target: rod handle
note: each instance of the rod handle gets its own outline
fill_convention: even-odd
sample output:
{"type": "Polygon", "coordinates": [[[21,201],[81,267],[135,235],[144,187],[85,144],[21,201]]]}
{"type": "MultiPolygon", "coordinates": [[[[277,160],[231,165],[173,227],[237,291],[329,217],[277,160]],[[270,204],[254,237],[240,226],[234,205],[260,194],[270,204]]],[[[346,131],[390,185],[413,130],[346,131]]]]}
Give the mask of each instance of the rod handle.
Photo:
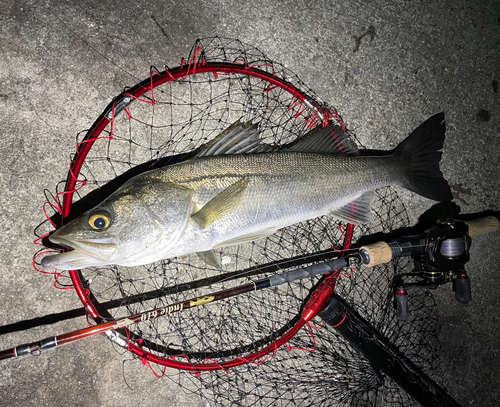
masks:
{"type": "MultiPolygon", "coordinates": [[[[408,250],[414,242],[405,245],[404,247],[396,241],[396,244],[391,243],[392,248],[388,243],[381,241],[368,245],[362,246],[360,249],[360,254],[364,264],[370,267],[381,264],[387,263],[395,257],[399,257],[399,255],[412,255],[412,253],[408,252],[398,254],[398,249],[408,250]]],[[[496,231],[500,228],[500,220],[494,216],[486,216],[486,217],[465,222],[469,228],[468,234],[473,238],[485,234],[496,231]]]]}
{"type": "Polygon", "coordinates": [[[381,264],[388,263],[392,258],[392,251],[388,243],[381,241],[368,245],[362,246],[360,249],[360,254],[363,260],[363,263],[369,267],[381,264]]]}
{"type": "Polygon", "coordinates": [[[500,226],[500,221],[494,216],[487,216],[483,218],[466,221],[465,222],[469,227],[469,231],[468,233],[472,238],[498,230],[500,226]]]}

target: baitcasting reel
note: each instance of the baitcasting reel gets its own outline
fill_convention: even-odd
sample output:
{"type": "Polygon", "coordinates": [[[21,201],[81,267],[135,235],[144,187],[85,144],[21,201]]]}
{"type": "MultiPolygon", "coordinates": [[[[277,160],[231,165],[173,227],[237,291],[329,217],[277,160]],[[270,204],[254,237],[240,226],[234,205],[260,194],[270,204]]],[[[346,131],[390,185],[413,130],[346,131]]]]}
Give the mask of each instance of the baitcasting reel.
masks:
{"type": "Polygon", "coordinates": [[[401,238],[389,243],[390,248],[396,251],[401,250],[402,252],[410,250],[414,260],[415,268],[413,272],[396,275],[394,279],[396,309],[398,320],[405,320],[409,319],[408,302],[408,291],[415,289],[435,289],[439,286],[451,282],[456,299],[461,303],[468,303],[472,300],[470,281],[464,266],[469,260],[469,251],[471,239],[468,233],[469,229],[468,225],[463,221],[454,219],[439,220],[434,226],[421,235],[401,238]]]}
{"type": "Polygon", "coordinates": [[[457,300],[462,303],[467,303],[472,300],[470,282],[464,267],[469,260],[469,250],[471,242],[471,238],[500,229],[500,220],[494,216],[488,216],[483,218],[469,221],[453,219],[440,220],[431,228],[422,234],[401,237],[389,242],[380,241],[360,248],[359,254],[362,263],[368,266],[373,266],[387,262],[398,257],[409,256],[413,257],[415,265],[413,272],[396,275],[394,279],[395,299],[398,320],[405,320],[409,319],[408,302],[408,291],[415,289],[434,289],[441,285],[451,282],[457,300]]]}

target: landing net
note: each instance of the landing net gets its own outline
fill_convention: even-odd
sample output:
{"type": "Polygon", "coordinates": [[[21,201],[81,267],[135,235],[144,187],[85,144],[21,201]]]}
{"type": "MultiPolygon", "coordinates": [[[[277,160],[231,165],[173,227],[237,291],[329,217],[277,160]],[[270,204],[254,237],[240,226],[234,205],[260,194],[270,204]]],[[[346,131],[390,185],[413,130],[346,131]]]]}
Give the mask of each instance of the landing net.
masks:
{"type": "MultiPolygon", "coordinates": [[[[47,195],[48,201],[44,209],[50,219],[36,230],[40,238],[61,224],[61,218],[71,219],[91,208],[119,187],[124,181],[141,172],[183,160],[237,120],[257,122],[264,143],[279,147],[289,143],[316,127],[333,123],[346,127],[336,110],[322,101],[293,73],[282,65],[270,60],[260,51],[239,41],[211,38],[196,42],[189,56],[176,68],[151,68],[150,77],[115,98],[91,128],[77,134],[77,152],[71,157],[68,178],[47,195]]],[[[126,349],[149,366],[155,374],[175,382],[179,387],[212,405],[337,405],[356,406],[379,405],[409,405],[408,396],[372,367],[369,362],[331,329],[323,326],[318,318],[302,328],[280,348],[276,343],[295,326],[300,317],[301,307],[321,277],[317,277],[240,296],[114,331],[108,335],[120,354],[126,349]],[[205,372],[200,367],[209,364],[222,364],[231,360],[244,361],[239,367],[205,372]],[[269,349],[264,356],[257,358],[251,356],[263,349],[269,349]]],[[[77,272],[63,272],[54,274],[57,288],[75,288],[89,315],[89,320],[99,323],[156,308],[242,284],[338,255],[343,249],[346,225],[325,216],[284,229],[265,239],[215,251],[222,268],[208,266],[195,255],[162,261],[146,266],[130,268],[116,266],[87,268],[77,272]]],[[[432,295],[424,292],[410,293],[411,319],[405,322],[397,321],[391,284],[394,275],[409,268],[407,260],[369,269],[362,267],[345,271],[336,286],[336,292],[356,308],[358,312],[424,370],[432,370],[439,351],[437,339],[437,315],[432,295]]],[[[354,241],[364,235],[390,231],[408,225],[408,217],[403,204],[391,187],[377,191],[373,207],[374,223],[354,228],[354,241]]],[[[35,258],[35,267],[43,272],[38,260],[45,247],[35,258]]],[[[360,142],[349,132],[358,146],[360,142]]]]}

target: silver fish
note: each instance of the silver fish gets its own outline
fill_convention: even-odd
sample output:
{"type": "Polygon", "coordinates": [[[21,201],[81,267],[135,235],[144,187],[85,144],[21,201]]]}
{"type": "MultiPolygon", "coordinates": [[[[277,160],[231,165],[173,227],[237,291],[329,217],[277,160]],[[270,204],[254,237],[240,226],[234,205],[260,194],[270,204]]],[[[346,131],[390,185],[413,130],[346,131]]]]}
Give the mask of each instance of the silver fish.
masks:
{"type": "Polygon", "coordinates": [[[400,185],[432,200],[445,201],[452,199],[450,188],[438,167],[445,135],[444,113],[440,113],[427,120],[393,151],[375,155],[362,155],[338,126],[329,126],[290,146],[277,150],[261,143],[256,125],[235,123],[213,141],[199,150],[196,157],[186,161],[143,173],[130,179],[100,204],[56,231],[49,237],[50,241],[71,250],[43,258],[42,265],[49,268],[74,269],[112,264],[127,266],[135,266],[192,253],[210,254],[212,249],[251,241],[265,237],[284,227],[323,215],[330,215],[352,223],[371,222],[370,203],[375,189],[391,185],[400,185]]]}

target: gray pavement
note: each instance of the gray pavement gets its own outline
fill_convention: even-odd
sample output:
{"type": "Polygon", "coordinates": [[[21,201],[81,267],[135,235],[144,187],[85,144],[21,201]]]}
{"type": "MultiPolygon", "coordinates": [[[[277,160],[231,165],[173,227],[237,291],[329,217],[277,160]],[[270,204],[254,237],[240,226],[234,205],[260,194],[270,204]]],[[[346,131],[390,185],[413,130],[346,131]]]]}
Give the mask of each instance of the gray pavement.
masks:
{"type": "MultiPolygon", "coordinates": [[[[447,132],[442,168],[463,214],[499,209],[500,97],[500,2],[494,1],[338,1],[142,1],[3,1],[0,5],[0,156],[1,224],[4,231],[0,254],[0,326],[80,307],[75,292],[54,290],[51,277],[37,273],[32,267],[34,229],[43,219],[44,189],[54,190],[55,183],[65,178],[77,131],[88,128],[114,96],[148,76],[149,65],[175,67],[189,52],[197,37],[217,36],[236,38],[260,48],[267,56],[292,70],[327,103],[336,107],[347,124],[369,148],[389,148],[435,112],[446,112],[447,132]]],[[[105,338],[97,337],[40,356],[2,362],[0,369],[0,404],[7,406],[130,406],[199,405],[197,396],[182,393],[166,380],[157,380],[141,362],[115,352],[105,338]]],[[[440,309],[442,351],[440,372],[436,378],[463,406],[500,406],[499,278],[498,273],[500,238],[499,234],[478,238],[473,244],[469,269],[473,286],[473,302],[466,306],[456,303],[452,291],[444,288],[436,293],[440,309]]],[[[0,349],[86,326],[84,317],[0,336],[0,349]]],[[[411,194],[402,193],[413,223],[434,203],[411,194]]]]}

